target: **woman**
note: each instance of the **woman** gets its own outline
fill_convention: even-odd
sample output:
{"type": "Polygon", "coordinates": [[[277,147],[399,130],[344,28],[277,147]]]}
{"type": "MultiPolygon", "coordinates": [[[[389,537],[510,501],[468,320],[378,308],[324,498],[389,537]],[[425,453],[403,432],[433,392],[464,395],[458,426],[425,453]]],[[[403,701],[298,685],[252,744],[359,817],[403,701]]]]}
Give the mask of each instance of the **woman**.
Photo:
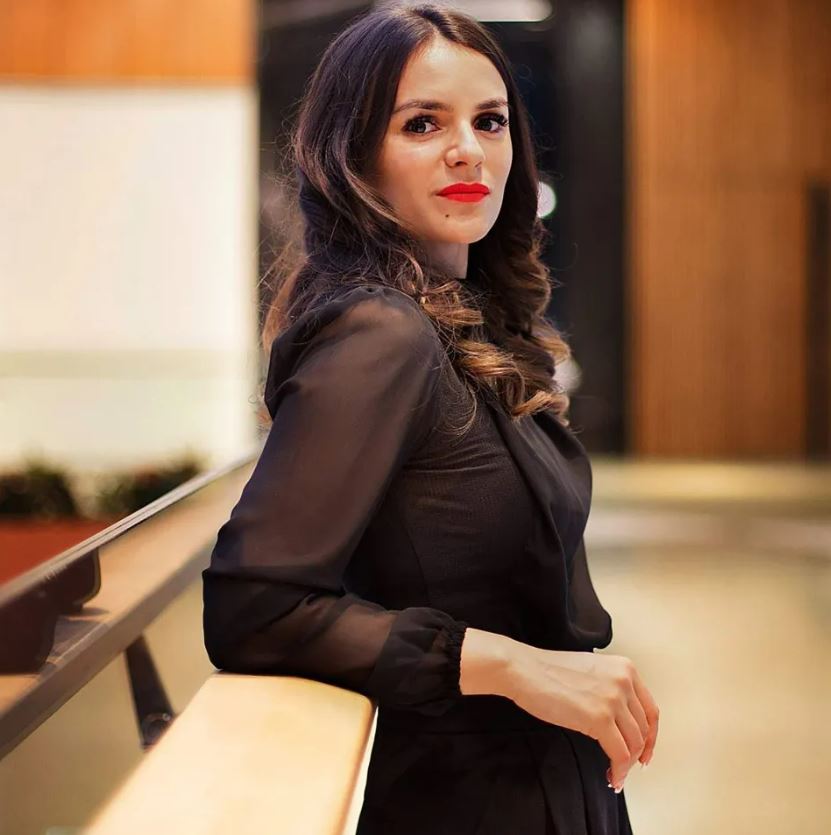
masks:
{"type": "Polygon", "coordinates": [[[505,58],[491,36],[475,20],[453,11],[426,6],[380,8],[356,20],[329,45],[305,93],[293,146],[305,243],[300,264],[278,284],[264,329],[264,345],[271,348],[264,400],[273,420],[261,455],[228,521],[221,527],[204,582],[204,639],[213,664],[228,671],[301,675],[362,692],[378,702],[378,720],[358,829],[361,835],[605,834],[631,832],[622,786],[630,767],[653,757],[659,711],[629,658],[593,652],[612,641],[611,620],[592,589],[582,537],[591,500],[591,467],[585,450],[567,426],[568,399],[554,379],[555,364],[570,355],[566,344],[544,315],[552,290],[539,254],[543,232],[537,213],[537,175],[527,118],[505,58]]]}

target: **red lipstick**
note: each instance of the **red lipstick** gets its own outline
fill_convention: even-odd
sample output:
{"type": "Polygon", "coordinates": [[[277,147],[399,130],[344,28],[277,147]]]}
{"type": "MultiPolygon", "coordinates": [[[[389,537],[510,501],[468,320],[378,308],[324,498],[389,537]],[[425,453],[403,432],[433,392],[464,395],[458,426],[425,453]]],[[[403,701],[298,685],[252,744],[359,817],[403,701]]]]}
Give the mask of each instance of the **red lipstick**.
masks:
{"type": "Polygon", "coordinates": [[[437,195],[461,202],[478,202],[490,193],[490,189],[482,183],[469,183],[460,182],[449,185],[437,193],[437,195]]]}

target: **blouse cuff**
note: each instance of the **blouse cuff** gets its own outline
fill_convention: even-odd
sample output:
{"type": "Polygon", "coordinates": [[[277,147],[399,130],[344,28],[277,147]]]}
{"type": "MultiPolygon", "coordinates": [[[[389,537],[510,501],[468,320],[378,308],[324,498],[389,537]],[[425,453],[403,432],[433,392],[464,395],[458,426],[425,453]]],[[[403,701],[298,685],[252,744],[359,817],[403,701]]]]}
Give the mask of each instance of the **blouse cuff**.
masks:
{"type": "Polygon", "coordinates": [[[446,690],[448,697],[455,700],[463,696],[460,687],[461,665],[461,652],[466,630],[469,624],[463,621],[454,620],[444,628],[446,635],[446,656],[447,660],[446,673],[446,690]]]}
{"type": "Polygon", "coordinates": [[[377,700],[379,707],[391,710],[408,710],[434,716],[442,714],[463,697],[460,688],[460,667],[462,643],[468,623],[454,618],[442,611],[427,607],[411,607],[400,610],[374,668],[365,684],[364,692],[377,700]]]}

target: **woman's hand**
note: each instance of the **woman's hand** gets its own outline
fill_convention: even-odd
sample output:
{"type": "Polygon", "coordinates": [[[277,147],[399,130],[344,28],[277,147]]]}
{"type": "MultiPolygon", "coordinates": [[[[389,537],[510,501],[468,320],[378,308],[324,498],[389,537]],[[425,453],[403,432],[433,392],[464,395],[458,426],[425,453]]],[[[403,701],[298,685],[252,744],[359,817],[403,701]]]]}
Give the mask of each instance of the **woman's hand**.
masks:
{"type": "Polygon", "coordinates": [[[618,792],[631,768],[638,759],[644,766],[651,760],[658,730],[659,710],[630,659],[619,655],[599,653],[544,650],[515,641],[511,649],[510,673],[506,678],[505,695],[527,712],[547,722],[578,731],[597,740],[612,762],[606,777],[618,792]]]}

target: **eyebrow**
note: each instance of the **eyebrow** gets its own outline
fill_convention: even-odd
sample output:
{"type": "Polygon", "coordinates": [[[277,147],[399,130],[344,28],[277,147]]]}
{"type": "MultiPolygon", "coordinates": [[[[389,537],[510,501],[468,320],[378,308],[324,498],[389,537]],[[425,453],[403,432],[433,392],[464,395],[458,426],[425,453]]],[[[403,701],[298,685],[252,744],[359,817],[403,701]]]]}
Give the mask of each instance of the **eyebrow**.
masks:
{"type": "MultiPolygon", "coordinates": [[[[405,109],[416,108],[430,110],[441,110],[445,111],[452,110],[450,106],[438,101],[432,100],[412,99],[404,102],[396,107],[393,111],[392,116],[405,109]]],[[[484,101],[475,106],[475,110],[479,111],[489,109],[497,108],[501,106],[509,107],[508,101],[503,98],[493,98],[484,101]]]]}

